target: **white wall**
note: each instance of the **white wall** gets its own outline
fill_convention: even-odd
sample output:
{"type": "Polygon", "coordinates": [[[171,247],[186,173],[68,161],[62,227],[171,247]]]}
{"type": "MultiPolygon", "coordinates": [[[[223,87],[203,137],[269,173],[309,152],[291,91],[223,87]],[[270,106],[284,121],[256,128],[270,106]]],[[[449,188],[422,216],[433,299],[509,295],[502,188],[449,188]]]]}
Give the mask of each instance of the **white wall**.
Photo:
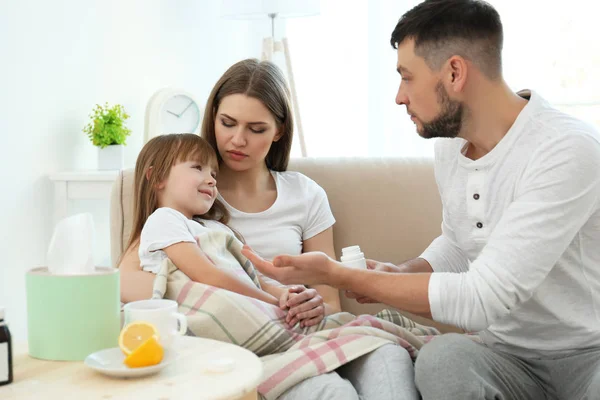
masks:
{"type": "Polygon", "coordinates": [[[309,19],[290,19],[286,22],[287,34],[293,51],[294,69],[309,155],[318,157],[343,156],[428,156],[433,154],[433,141],[424,140],[417,135],[413,123],[407,116],[405,108],[395,104],[395,98],[400,78],[396,71],[397,55],[389,43],[390,36],[401,15],[420,2],[420,0],[379,0],[375,1],[321,0],[321,13],[309,19]],[[322,92],[321,96],[314,96],[314,92],[322,92]]]}
{"type": "MultiPolygon", "coordinates": [[[[204,102],[212,86],[229,65],[240,59],[259,55],[261,38],[270,32],[268,23],[224,20],[219,18],[219,2],[211,0],[53,0],[0,0],[0,120],[2,192],[0,199],[0,238],[2,259],[0,263],[0,306],[7,306],[7,320],[16,339],[26,339],[24,272],[30,268],[45,264],[45,256],[52,229],[53,189],[47,175],[65,170],[96,169],[96,150],[81,131],[93,106],[105,102],[123,104],[131,116],[128,125],[133,132],[126,146],[125,164],[132,167],[142,145],[143,125],[146,102],[155,91],[166,86],[183,87],[204,102]]],[[[96,254],[96,260],[105,260],[108,255],[108,214],[105,202],[72,205],[74,211],[92,211],[96,220],[100,254],[96,254]]]]}
{"type": "MultiPolygon", "coordinates": [[[[396,72],[397,54],[388,42],[400,16],[423,0],[321,0],[321,11],[319,15],[304,19],[288,19],[287,34],[291,49],[302,119],[309,156],[374,156],[433,157],[433,141],[420,138],[404,107],[394,103],[401,76],[396,72]]],[[[600,81],[597,77],[600,70],[600,43],[597,39],[595,2],[587,0],[570,0],[567,7],[565,2],[541,0],[489,0],[501,16],[505,34],[503,57],[504,77],[513,90],[533,89],[562,110],[600,126],[600,81]]]]}

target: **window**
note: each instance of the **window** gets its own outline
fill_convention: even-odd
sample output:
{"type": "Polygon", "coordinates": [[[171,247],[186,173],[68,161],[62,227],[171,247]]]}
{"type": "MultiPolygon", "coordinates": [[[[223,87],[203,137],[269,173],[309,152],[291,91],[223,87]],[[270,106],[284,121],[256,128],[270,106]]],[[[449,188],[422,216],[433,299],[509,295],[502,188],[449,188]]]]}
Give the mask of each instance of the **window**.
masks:
{"type": "MultiPolygon", "coordinates": [[[[389,44],[390,34],[401,15],[420,1],[409,0],[322,0],[320,16],[286,20],[286,30],[290,48],[299,100],[299,104],[309,156],[374,156],[433,157],[433,140],[420,139],[404,108],[395,104],[395,97],[400,78],[395,70],[396,53],[389,44]]],[[[503,57],[505,79],[514,90],[529,88],[538,92],[559,109],[600,126],[600,46],[595,39],[593,3],[586,0],[571,0],[566,7],[564,2],[499,0],[490,2],[499,12],[503,21],[505,37],[503,57]]],[[[292,155],[299,156],[299,150],[296,145],[292,155]]]]}

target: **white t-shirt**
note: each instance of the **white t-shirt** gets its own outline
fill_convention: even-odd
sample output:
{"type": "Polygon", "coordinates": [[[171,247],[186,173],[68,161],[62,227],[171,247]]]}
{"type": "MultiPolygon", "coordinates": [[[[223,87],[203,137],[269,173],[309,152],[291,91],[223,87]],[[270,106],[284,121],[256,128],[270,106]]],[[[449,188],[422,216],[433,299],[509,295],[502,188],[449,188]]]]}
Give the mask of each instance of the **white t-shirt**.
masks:
{"type": "Polygon", "coordinates": [[[161,263],[167,256],[163,249],[177,243],[184,242],[196,243],[195,237],[203,234],[209,231],[219,230],[228,233],[234,234],[227,226],[217,221],[199,219],[191,220],[177,210],[167,207],[163,207],[156,210],[147,220],[141,232],[140,241],[139,253],[142,269],[153,273],[158,273],[161,263]]]}
{"type": "Polygon", "coordinates": [[[471,331],[479,331],[486,344],[519,354],[574,350],[600,346],[600,136],[591,126],[554,109],[536,93],[532,93],[529,101],[505,136],[487,155],[475,161],[465,157],[462,152],[466,143],[463,139],[439,139],[435,147],[435,173],[443,205],[442,233],[420,256],[429,262],[434,270],[429,285],[429,299],[434,320],[457,325],[471,331]]]}
{"type": "Polygon", "coordinates": [[[234,208],[230,205],[219,195],[219,199],[224,203],[231,215],[229,225],[243,236],[245,240],[258,254],[267,259],[271,259],[279,254],[297,255],[301,254],[303,241],[311,238],[332,226],[335,222],[325,191],[315,182],[301,173],[292,171],[280,172],[271,171],[277,188],[277,197],[273,205],[267,210],[256,213],[245,213],[234,208]]]}

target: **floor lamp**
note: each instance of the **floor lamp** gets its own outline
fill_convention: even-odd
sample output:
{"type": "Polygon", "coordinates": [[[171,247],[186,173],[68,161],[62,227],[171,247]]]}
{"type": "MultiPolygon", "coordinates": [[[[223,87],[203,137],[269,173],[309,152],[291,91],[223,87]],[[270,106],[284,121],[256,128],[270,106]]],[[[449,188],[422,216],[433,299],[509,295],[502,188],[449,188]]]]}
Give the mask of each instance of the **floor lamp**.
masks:
{"type": "Polygon", "coordinates": [[[267,37],[263,39],[261,59],[271,61],[274,53],[280,52],[284,55],[292,100],[292,105],[295,116],[296,125],[302,157],[307,157],[307,152],[304,134],[301,120],[295,83],[292,67],[289,46],[287,38],[283,38],[279,41],[275,41],[275,25],[276,19],[302,17],[318,15],[320,11],[320,0],[221,0],[221,16],[225,18],[236,19],[254,19],[269,18],[271,23],[271,37],[267,37]]]}

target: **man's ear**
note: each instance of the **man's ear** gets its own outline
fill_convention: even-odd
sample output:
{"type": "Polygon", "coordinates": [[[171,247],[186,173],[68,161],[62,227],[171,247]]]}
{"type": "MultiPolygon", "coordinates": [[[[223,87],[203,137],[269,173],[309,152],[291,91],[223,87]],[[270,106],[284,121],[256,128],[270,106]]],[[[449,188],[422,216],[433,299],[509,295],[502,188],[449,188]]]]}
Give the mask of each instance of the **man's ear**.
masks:
{"type": "Polygon", "coordinates": [[[463,57],[454,55],[447,62],[447,66],[446,77],[447,81],[454,92],[462,92],[467,80],[469,63],[468,65],[467,61],[463,57]]]}

